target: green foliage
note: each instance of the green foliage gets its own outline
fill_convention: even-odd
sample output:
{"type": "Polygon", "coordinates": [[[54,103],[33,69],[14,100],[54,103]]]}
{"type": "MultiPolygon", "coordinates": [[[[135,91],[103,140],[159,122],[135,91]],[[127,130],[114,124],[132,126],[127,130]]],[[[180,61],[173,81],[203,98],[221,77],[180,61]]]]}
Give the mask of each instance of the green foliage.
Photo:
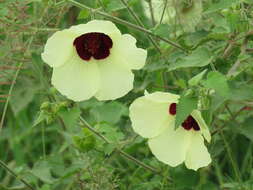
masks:
{"type": "Polygon", "coordinates": [[[177,59],[168,66],[168,71],[172,71],[176,69],[190,67],[202,67],[208,65],[212,61],[213,57],[210,52],[206,47],[199,47],[199,48],[195,50],[189,55],[180,55],[177,59]]]}
{"type": "Polygon", "coordinates": [[[139,24],[120,0],[77,0],[80,3],[91,7],[95,10],[77,8],[71,1],[51,0],[0,0],[0,107],[3,124],[0,130],[0,160],[19,177],[14,177],[10,172],[1,167],[0,172],[0,190],[25,190],[29,189],[20,179],[24,180],[37,190],[117,190],[216,190],[220,189],[253,190],[252,160],[253,136],[253,54],[252,22],[253,4],[252,0],[168,0],[163,19],[160,23],[165,1],[161,0],[152,0],[154,20],[152,19],[148,0],[127,0],[128,5],[144,25],[145,30],[132,26],[139,24]],[[148,50],[147,63],[143,69],[133,71],[135,75],[134,89],[125,96],[113,101],[100,102],[94,98],[81,102],[72,102],[58,92],[51,84],[52,69],[40,59],[46,40],[56,31],[78,24],[85,23],[92,19],[109,19],[105,16],[98,15],[99,10],[111,16],[123,19],[126,23],[114,22],[123,34],[130,34],[137,39],[137,46],[148,50]],[[129,118],[128,107],[137,98],[143,95],[145,90],[149,92],[160,91],[176,93],[182,95],[177,106],[176,123],[177,128],[194,109],[199,109],[212,134],[212,141],[207,147],[212,156],[212,162],[208,167],[195,171],[187,170],[184,165],[173,168],[159,161],[151,152],[145,139],[133,132],[129,118]],[[118,152],[123,151],[142,163],[159,170],[159,174],[153,172],[118,152]],[[80,121],[81,116],[91,125],[86,125],[80,121]],[[152,43],[146,30],[151,31],[152,43]],[[172,44],[182,47],[180,49],[172,44]]]}
{"type": "Polygon", "coordinates": [[[78,16],[78,19],[85,19],[89,17],[90,16],[90,12],[87,10],[81,10],[78,16]]]}
{"type": "Polygon", "coordinates": [[[169,25],[167,24],[161,24],[159,25],[153,29],[153,33],[160,36],[165,37],[169,36],[169,25]]]}
{"type": "Polygon", "coordinates": [[[46,183],[51,184],[55,181],[54,180],[51,174],[51,169],[47,161],[39,161],[37,162],[36,162],[31,171],[32,174],[37,177],[42,181],[46,183]]]}
{"type": "Polygon", "coordinates": [[[120,10],[125,8],[125,7],[122,3],[115,1],[109,1],[109,4],[108,2],[106,9],[107,7],[107,10],[111,12],[120,10]]]}
{"type": "Polygon", "coordinates": [[[190,86],[194,86],[198,85],[207,71],[206,69],[204,70],[200,73],[195,76],[188,81],[188,82],[190,86]]]}
{"type": "Polygon", "coordinates": [[[113,124],[114,124],[118,122],[122,116],[127,116],[128,114],[128,110],[126,106],[121,103],[114,101],[115,102],[105,103],[106,104],[96,106],[91,109],[90,112],[96,121],[97,122],[107,122],[113,124]]]}
{"type": "Polygon", "coordinates": [[[247,137],[248,138],[253,142],[253,118],[247,118],[243,123],[240,129],[239,128],[240,133],[247,137]]]}
{"type": "Polygon", "coordinates": [[[241,2],[238,0],[217,0],[219,1],[211,5],[208,8],[205,12],[206,14],[214,12],[228,8],[234,4],[235,3],[241,2]]]}
{"type": "Polygon", "coordinates": [[[85,152],[92,150],[95,146],[96,140],[94,136],[88,129],[84,128],[83,127],[81,134],[82,135],[76,136],[78,135],[74,136],[73,137],[74,144],[80,151],[85,152]]]}
{"type": "Polygon", "coordinates": [[[26,78],[18,80],[17,87],[18,88],[14,88],[13,93],[15,93],[15,95],[12,99],[11,97],[10,104],[12,109],[14,113],[14,114],[18,114],[21,110],[25,109],[28,104],[31,103],[38,90],[41,89],[40,84],[37,84],[33,81],[26,78]]]}
{"type": "Polygon", "coordinates": [[[225,97],[229,97],[230,93],[230,90],[227,81],[226,77],[220,73],[215,71],[213,71],[208,73],[207,78],[203,83],[206,88],[210,88],[215,90],[215,92],[219,94],[221,96],[225,97]]]}
{"type": "Polygon", "coordinates": [[[183,122],[187,117],[187,116],[191,114],[191,112],[195,109],[197,109],[198,98],[195,97],[191,94],[187,95],[181,96],[177,105],[176,112],[175,124],[175,128],[178,128],[183,122]]]}

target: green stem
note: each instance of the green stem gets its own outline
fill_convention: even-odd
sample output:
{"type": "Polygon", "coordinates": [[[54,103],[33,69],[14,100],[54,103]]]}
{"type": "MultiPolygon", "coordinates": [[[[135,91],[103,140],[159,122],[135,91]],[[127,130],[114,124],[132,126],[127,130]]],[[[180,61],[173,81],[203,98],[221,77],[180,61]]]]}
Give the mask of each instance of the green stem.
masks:
{"type": "Polygon", "coordinates": [[[152,36],[169,44],[177,48],[182,50],[183,51],[188,53],[188,50],[187,50],[176,43],[169,40],[158,35],[154,34],[149,30],[146,29],[142,27],[131,23],[119,18],[113,16],[99,10],[96,10],[92,8],[75,1],[76,0],[67,0],[67,1],[75,6],[80,8],[83,9],[87,9],[95,13],[105,17],[120,24],[126,25],[136,30],[143,32],[152,36]]]}
{"type": "MultiPolygon", "coordinates": [[[[157,174],[162,175],[161,172],[151,166],[148,165],[142,162],[125,152],[118,148],[115,148],[116,151],[122,156],[142,167],[152,172],[157,174]]],[[[80,120],[83,125],[97,136],[107,143],[110,144],[112,143],[108,140],[108,139],[93,128],[84,118],[80,116],[80,120]]],[[[170,178],[169,180],[171,180],[170,178]]]]}
{"type": "Polygon", "coordinates": [[[162,14],[160,20],[159,24],[161,24],[163,20],[166,9],[168,2],[168,0],[165,0],[165,2],[162,14]]]}
{"type": "Polygon", "coordinates": [[[20,181],[31,190],[35,190],[28,182],[21,178],[13,171],[2,161],[0,159],[0,166],[6,170],[7,171],[18,180],[20,181]]]}
{"type": "Polygon", "coordinates": [[[18,64],[17,69],[17,70],[13,79],[8,93],[10,95],[7,98],[6,102],[4,106],[3,113],[1,118],[0,127],[0,133],[1,133],[4,123],[5,116],[7,111],[8,106],[11,96],[12,92],[18,76],[21,69],[23,65],[23,62],[22,62],[18,64]]]}
{"type": "Polygon", "coordinates": [[[236,177],[239,183],[240,182],[241,184],[241,179],[239,170],[233,158],[231,150],[227,141],[224,134],[223,135],[223,131],[220,131],[221,136],[224,142],[225,147],[227,151],[228,155],[230,161],[236,177]]]}
{"type": "Polygon", "coordinates": [[[152,2],[152,0],[150,0],[148,1],[149,5],[149,6],[151,17],[152,23],[154,27],[155,25],[155,21],[153,9],[152,2]]]}
{"type": "MultiPolygon", "coordinates": [[[[145,27],[143,23],[135,13],[129,6],[125,0],[121,0],[121,1],[126,7],[128,11],[133,17],[135,19],[139,26],[145,27]]],[[[148,38],[154,46],[158,51],[160,54],[162,53],[158,45],[150,35],[147,36],[148,38]]]]}

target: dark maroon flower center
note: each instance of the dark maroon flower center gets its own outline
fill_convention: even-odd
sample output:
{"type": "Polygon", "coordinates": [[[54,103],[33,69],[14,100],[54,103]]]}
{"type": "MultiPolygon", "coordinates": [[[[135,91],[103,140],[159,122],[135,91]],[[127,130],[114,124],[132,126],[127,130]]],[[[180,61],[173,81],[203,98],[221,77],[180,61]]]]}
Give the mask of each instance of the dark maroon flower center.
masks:
{"type": "Polygon", "coordinates": [[[107,35],[103,33],[94,32],[88,33],[87,33],[80,36],[75,39],[73,43],[80,58],[86,61],[90,60],[92,56],[95,59],[99,60],[100,59],[104,59],[109,56],[110,52],[110,48],[112,48],[113,44],[113,43],[110,37],[107,35]]]}
{"type": "MultiPolygon", "coordinates": [[[[198,131],[200,130],[200,128],[198,124],[194,118],[193,118],[190,114],[182,124],[182,127],[187,130],[195,129],[193,130],[198,131]]],[[[175,115],[176,113],[176,103],[172,103],[169,108],[169,112],[171,115],[175,115]]]]}

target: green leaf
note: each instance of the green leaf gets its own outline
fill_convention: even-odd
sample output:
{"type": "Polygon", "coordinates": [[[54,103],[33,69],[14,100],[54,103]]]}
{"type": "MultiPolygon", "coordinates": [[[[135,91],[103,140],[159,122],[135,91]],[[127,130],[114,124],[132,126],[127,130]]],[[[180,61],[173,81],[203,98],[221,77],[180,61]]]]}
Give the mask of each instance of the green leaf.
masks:
{"type": "Polygon", "coordinates": [[[249,118],[247,119],[243,122],[243,123],[241,128],[239,129],[240,133],[249,139],[253,142],[253,118],[249,118]]]}
{"type": "Polygon", "coordinates": [[[206,47],[199,47],[199,48],[193,51],[192,54],[188,55],[186,55],[183,57],[181,57],[174,62],[172,60],[172,62],[168,67],[168,71],[170,71],[181,68],[192,67],[202,67],[207,65],[212,61],[213,57],[212,55],[206,47]]]}
{"type": "Polygon", "coordinates": [[[223,97],[229,97],[230,91],[227,81],[226,76],[216,71],[212,71],[208,73],[207,78],[203,83],[206,88],[210,88],[215,90],[216,93],[223,97]]]}
{"type": "Polygon", "coordinates": [[[228,8],[232,6],[232,4],[240,2],[239,0],[219,0],[219,2],[217,3],[212,4],[204,13],[207,14],[218,11],[224,9],[228,8]]]}
{"type": "Polygon", "coordinates": [[[16,115],[28,105],[33,99],[35,95],[35,93],[42,87],[38,84],[36,84],[31,80],[26,78],[22,78],[18,80],[14,87],[12,94],[13,94],[11,98],[10,99],[10,104],[13,111],[15,115],[16,115]]]}
{"type": "Polygon", "coordinates": [[[59,114],[63,120],[67,128],[71,131],[73,130],[77,123],[80,115],[81,113],[80,109],[77,107],[75,107],[70,109],[66,108],[59,111],[59,114]]]}
{"type": "Polygon", "coordinates": [[[191,113],[193,110],[197,108],[198,99],[196,97],[190,96],[181,96],[177,105],[176,112],[175,129],[177,129],[183,122],[191,113]]]}
{"type": "Polygon", "coordinates": [[[82,131],[81,135],[78,136],[78,135],[73,136],[73,140],[75,145],[79,150],[83,152],[87,152],[91,150],[95,147],[96,142],[96,138],[94,137],[93,133],[88,130],[87,128],[83,128],[82,131]]]}
{"type": "Polygon", "coordinates": [[[32,172],[32,174],[39,178],[42,181],[46,183],[52,184],[54,181],[54,180],[51,174],[51,169],[47,161],[38,161],[34,166],[31,172],[32,172]]]}
{"type": "Polygon", "coordinates": [[[168,24],[161,24],[159,25],[153,29],[152,30],[154,34],[164,37],[168,37],[169,35],[169,28],[170,28],[168,24]]]}
{"type": "Polygon", "coordinates": [[[78,19],[85,19],[89,17],[90,13],[88,10],[84,9],[82,10],[81,10],[78,16],[78,19]]]}
{"type": "Polygon", "coordinates": [[[201,80],[206,72],[208,70],[206,69],[204,70],[200,73],[195,76],[188,81],[188,83],[190,86],[194,86],[198,85],[201,80]]]}
{"type": "Polygon", "coordinates": [[[107,8],[108,11],[112,12],[120,10],[125,8],[125,5],[123,4],[119,1],[110,1],[106,8],[107,8]]]}
{"type": "Polygon", "coordinates": [[[34,127],[41,123],[42,122],[47,119],[48,115],[49,114],[44,113],[46,112],[42,110],[42,111],[39,112],[38,115],[35,120],[33,124],[33,128],[34,127]]]}
{"type": "Polygon", "coordinates": [[[249,84],[244,84],[240,83],[236,85],[232,85],[231,90],[232,97],[231,95],[230,98],[230,99],[236,101],[243,101],[247,100],[249,101],[253,99],[253,86],[249,84]]]}
{"type": "Polygon", "coordinates": [[[117,146],[118,145],[114,144],[110,143],[111,144],[106,144],[104,147],[103,152],[104,150],[105,155],[110,155],[114,150],[117,146]]]}
{"type": "Polygon", "coordinates": [[[107,122],[113,124],[117,123],[123,115],[127,115],[128,114],[128,110],[126,106],[121,103],[114,101],[115,102],[106,103],[100,106],[100,105],[95,107],[90,110],[90,112],[93,116],[95,118],[96,122],[107,122]]]}
{"type": "Polygon", "coordinates": [[[101,123],[95,126],[95,128],[100,132],[111,142],[117,143],[118,142],[124,138],[124,134],[122,132],[118,131],[118,128],[114,126],[110,125],[106,123],[101,123]]]}

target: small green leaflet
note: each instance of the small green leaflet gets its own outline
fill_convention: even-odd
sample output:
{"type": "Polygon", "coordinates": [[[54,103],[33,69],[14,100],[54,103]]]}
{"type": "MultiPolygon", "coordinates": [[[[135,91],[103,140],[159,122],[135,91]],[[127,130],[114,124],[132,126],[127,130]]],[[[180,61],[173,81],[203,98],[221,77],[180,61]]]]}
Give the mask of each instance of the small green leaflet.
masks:
{"type": "Polygon", "coordinates": [[[175,129],[177,129],[183,122],[191,113],[193,110],[197,108],[198,98],[191,96],[181,96],[177,105],[176,112],[175,129]]]}
{"type": "Polygon", "coordinates": [[[193,53],[189,55],[185,55],[184,57],[177,59],[177,61],[176,62],[172,62],[168,67],[168,71],[170,71],[181,68],[192,67],[202,67],[207,65],[212,61],[213,57],[209,51],[206,47],[200,47],[198,48],[192,52],[193,53]]]}
{"type": "Polygon", "coordinates": [[[203,84],[206,88],[210,88],[215,90],[216,93],[223,97],[228,97],[229,95],[230,90],[228,85],[226,77],[222,74],[216,71],[212,71],[208,73],[206,81],[203,82],[203,84]]]}
{"type": "Polygon", "coordinates": [[[207,70],[206,68],[205,70],[204,70],[200,73],[195,76],[188,81],[188,83],[190,86],[194,86],[198,85],[201,80],[205,74],[207,70]]]}

